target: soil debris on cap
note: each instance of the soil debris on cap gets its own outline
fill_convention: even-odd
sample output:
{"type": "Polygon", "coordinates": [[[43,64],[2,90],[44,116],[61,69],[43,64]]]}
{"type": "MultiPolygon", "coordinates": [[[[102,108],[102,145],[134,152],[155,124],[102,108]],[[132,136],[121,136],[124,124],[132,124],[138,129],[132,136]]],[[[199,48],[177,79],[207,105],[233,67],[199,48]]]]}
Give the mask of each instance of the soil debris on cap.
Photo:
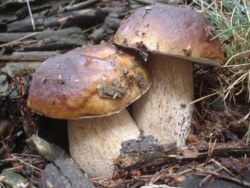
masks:
{"type": "Polygon", "coordinates": [[[98,94],[100,97],[116,99],[118,98],[122,98],[126,91],[126,89],[125,88],[121,86],[120,81],[117,79],[113,79],[111,84],[107,83],[106,83],[103,81],[100,82],[97,87],[98,94]]]}

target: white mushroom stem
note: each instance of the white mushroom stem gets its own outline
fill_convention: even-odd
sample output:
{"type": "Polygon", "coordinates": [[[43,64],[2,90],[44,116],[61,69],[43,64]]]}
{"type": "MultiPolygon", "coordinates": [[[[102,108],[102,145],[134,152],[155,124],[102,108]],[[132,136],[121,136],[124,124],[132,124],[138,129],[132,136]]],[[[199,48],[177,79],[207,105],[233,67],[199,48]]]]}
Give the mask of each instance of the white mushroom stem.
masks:
{"type": "Polygon", "coordinates": [[[121,142],[131,139],[138,139],[139,135],[139,130],[127,110],[124,110],[119,113],[104,117],[95,118],[91,118],[76,120],[69,120],[68,125],[69,143],[70,153],[72,157],[78,164],[87,174],[91,178],[95,177],[112,176],[114,172],[114,166],[113,161],[118,155],[121,148],[121,142]]]}
{"type": "Polygon", "coordinates": [[[144,135],[152,135],[157,139],[159,144],[169,144],[175,142],[179,145],[184,145],[186,136],[190,133],[191,127],[192,106],[188,104],[193,100],[193,88],[192,65],[191,61],[184,60],[176,57],[172,57],[161,55],[150,55],[148,60],[149,68],[151,72],[152,84],[148,92],[133,104],[133,117],[137,125],[144,135]]]}

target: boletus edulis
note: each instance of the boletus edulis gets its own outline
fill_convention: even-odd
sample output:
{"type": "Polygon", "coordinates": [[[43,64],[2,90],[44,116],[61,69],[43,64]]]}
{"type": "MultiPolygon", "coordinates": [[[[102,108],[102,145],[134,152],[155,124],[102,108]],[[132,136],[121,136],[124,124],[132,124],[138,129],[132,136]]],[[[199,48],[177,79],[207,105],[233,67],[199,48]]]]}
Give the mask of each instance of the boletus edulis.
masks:
{"type": "Polygon", "coordinates": [[[112,176],[114,168],[113,164],[113,160],[119,153],[121,142],[131,139],[137,139],[139,135],[139,130],[131,117],[128,113],[125,108],[148,90],[150,83],[148,74],[143,65],[143,61],[134,53],[127,51],[122,51],[110,44],[105,43],[98,45],[94,45],[83,48],[76,49],[65,54],[52,57],[45,61],[38,69],[34,75],[30,88],[28,100],[28,105],[33,111],[48,117],[68,120],[68,129],[70,153],[72,157],[81,168],[87,173],[89,177],[112,176]]]}
{"type": "Polygon", "coordinates": [[[147,93],[132,105],[133,111],[133,117],[136,123],[145,135],[151,135],[155,136],[160,144],[167,144],[177,142],[177,145],[184,145],[186,137],[190,132],[191,121],[193,106],[189,105],[193,98],[193,87],[192,62],[196,62],[202,64],[219,66],[223,64],[224,57],[222,48],[218,40],[210,40],[214,35],[214,26],[199,13],[188,8],[184,8],[160,5],[154,5],[139,8],[133,11],[123,20],[114,37],[114,43],[121,46],[134,49],[145,55],[148,55],[147,60],[152,79],[152,83],[151,87],[147,93]]]}

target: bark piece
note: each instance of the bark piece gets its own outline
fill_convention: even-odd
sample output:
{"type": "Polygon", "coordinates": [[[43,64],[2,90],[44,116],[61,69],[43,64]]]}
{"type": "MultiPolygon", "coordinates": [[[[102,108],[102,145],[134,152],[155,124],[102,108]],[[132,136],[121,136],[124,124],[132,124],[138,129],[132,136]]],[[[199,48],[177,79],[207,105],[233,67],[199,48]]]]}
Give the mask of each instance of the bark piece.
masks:
{"type": "MultiPolygon", "coordinates": [[[[59,27],[64,28],[73,26],[88,27],[93,26],[103,21],[106,15],[101,14],[97,14],[97,11],[94,9],[85,9],[81,10],[69,12],[68,12],[61,14],[54,15],[45,19],[43,18],[38,18],[34,20],[36,28],[37,31],[42,30],[45,28],[52,27],[59,27]]],[[[8,24],[7,27],[7,31],[10,32],[26,32],[33,31],[32,24],[31,26],[30,18],[24,18],[26,19],[16,21],[8,24]]]]}
{"type": "Polygon", "coordinates": [[[26,140],[27,144],[45,158],[53,163],[47,165],[42,175],[40,185],[41,188],[46,188],[57,187],[64,188],[68,187],[77,188],[93,188],[95,187],[87,178],[85,174],[74,162],[64,150],[56,145],[51,144],[35,135],[33,135],[28,139],[26,140]]]}
{"type": "Polygon", "coordinates": [[[69,50],[76,47],[79,47],[86,44],[86,40],[84,36],[80,35],[74,35],[76,36],[68,37],[50,37],[46,39],[40,40],[29,40],[27,41],[17,42],[10,46],[6,46],[5,48],[10,50],[21,51],[48,51],[65,50],[69,50]]]}
{"type": "Polygon", "coordinates": [[[46,39],[37,41],[30,45],[23,46],[23,50],[26,51],[45,51],[49,50],[53,51],[58,50],[67,50],[82,46],[82,45],[86,44],[86,41],[84,37],[79,35],[78,36],[68,37],[53,37],[46,39]]]}
{"type": "Polygon", "coordinates": [[[59,10],[58,12],[63,12],[77,10],[85,8],[90,6],[91,5],[92,5],[99,2],[99,0],[86,0],[88,1],[78,3],[73,5],[70,5],[60,9],[59,10]]]}
{"type": "Polygon", "coordinates": [[[170,145],[159,145],[155,139],[152,135],[149,135],[139,140],[135,140],[133,139],[123,142],[122,143],[122,149],[120,150],[120,154],[114,161],[118,168],[118,173],[120,168],[121,172],[124,170],[130,170],[139,168],[156,166],[162,164],[163,164],[168,161],[170,161],[167,155],[174,152],[176,148],[174,144],[170,145]]]}
{"type": "Polygon", "coordinates": [[[69,158],[69,155],[61,148],[56,145],[52,144],[51,144],[35,135],[33,135],[28,139],[26,141],[27,143],[33,150],[38,151],[39,154],[43,156],[43,157],[49,161],[54,162],[58,159],[62,159],[69,158]]]}
{"type": "MultiPolygon", "coordinates": [[[[42,39],[46,39],[46,38],[54,36],[61,37],[69,36],[73,34],[78,34],[81,32],[81,28],[74,26],[75,27],[64,28],[66,29],[52,30],[47,30],[39,32],[38,32],[30,37],[28,38],[40,40],[42,39]]],[[[28,36],[32,34],[32,32],[23,32],[19,33],[1,33],[0,38],[0,42],[6,43],[4,42],[9,42],[17,40],[26,36],[28,36]]]]}
{"type": "Polygon", "coordinates": [[[64,188],[69,187],[71,186],[69,180],[68,182],[67,178],[61,175],[58,169],[53,163],[47,165],[41,176],[41,180],[39,184],[39,187],[42,188],[48,188],[59,187],[64,188]]]}
{"type": "Polygon", "coordinates": [[[160,145],[156,142],[152,136],[148,136],[139,140],[130,140],[122,143],[122,148],[120,151],[120,155],[116,158],[114,162],[117,166],[118,172],[123,172],[129,170],[138,169],[138,168],[142,169],[145,167],[149,168],[159,166],[171,162],[176,162],[178,161],[185,162],[206,160],[208,156],[209,157],[219,156],[217,157],[239,156],[250,155],[250,149],[243,144],[241,145],[237,143],[226,143],[216,144],[213,148],[208,146],[206,150],[200,150],[200,144],[194,145],[190,145],[182,146],[177,148],[173,145],[160,145]]]}
{"type": "Polygon", "coordinates": [[[60,54],[56,51],[51,51],[53,52],[45,51],[33,51],[31,52],[15,52],[11,55],[4,55],[0,56],[0,62],[1,60],[10,61],[23,61],[41,62],[45,61],[47,59],[52,56],[60,54]]]}
{"type": "MultiPolygon", "coordinates": [[[[19,19],[21,19],[29,15],[28,8],[29,7],[25,6],[24,7],[17,11],[15,14],[19,19]]],[[[31,10],[33,14],[47,9],[51,8],[51,5],[47,4],[43,5],[35,7],[31,7],[31,10]]]]}
{"type": "Polygon", "coordinates": [[[75,164],[72,159],[68,158],[66,159],[57,159],[54,164],[48,164],[42,174],[41,180],[39,186],[41,188],[49,188],[53,187],[68,188],[94,188],[95,186],[91,183],[89,181],[85,175],[83,173],[75,164]]]}
{"type": "Polygon", "coordinates": [[[95,43],[98,43],[102,41],[103,40],[108,41],[110,37],[118,28],[121,22],[121,18],[120,20],[119,15],[113,13],[109,13],[111,14],[105,18],[105,21],[103,25],[99,28],[94,31],[89,37],[94,40],[95,43]]]}

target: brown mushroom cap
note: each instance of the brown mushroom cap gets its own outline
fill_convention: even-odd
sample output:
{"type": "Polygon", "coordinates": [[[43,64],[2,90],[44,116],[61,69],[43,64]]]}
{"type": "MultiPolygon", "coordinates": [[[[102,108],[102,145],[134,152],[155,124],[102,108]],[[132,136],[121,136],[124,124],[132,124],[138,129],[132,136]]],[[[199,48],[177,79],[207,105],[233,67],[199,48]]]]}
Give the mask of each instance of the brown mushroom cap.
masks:
{"type": "Polygon", "coordinates": [[[126,18],[122,22],[118,30],[115,35],[114,40],[115,43],[122,46],[139,50],[175,56],[191,60],[196,62],[214,65],[222,65],[224,58],[223,51],[218,40],[210,40],[213,36],[214,30],[212,24],[200,14],[187,8],[159,5],[153,5],[151,6],[141,7],[133,12],[126,18]]]}
{"type": "Polygon", "coordinates": [[[112,45],[106,44],[101,44],[77,49],[62,55],[52,57],[45,61],[38,69],[33,78],[30,88],[28,100],[28,105],[33,111],[49,117],[63,119],[75,119],[87,117],[105,116],[113,113],[118,112],[127,106],[146,92],[150,84],[149,77],[146,70],[142,65],[142,61],[133,54],[119,50],[112,45]]]}

